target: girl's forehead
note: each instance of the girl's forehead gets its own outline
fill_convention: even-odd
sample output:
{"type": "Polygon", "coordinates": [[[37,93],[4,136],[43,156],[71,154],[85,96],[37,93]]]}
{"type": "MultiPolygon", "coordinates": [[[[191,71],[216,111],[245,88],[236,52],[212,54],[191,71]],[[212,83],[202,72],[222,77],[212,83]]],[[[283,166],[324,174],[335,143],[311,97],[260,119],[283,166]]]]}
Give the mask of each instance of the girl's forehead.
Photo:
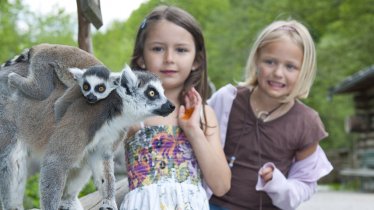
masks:
{"type": "Polygon", "coordinates": [[[164,19],[160,19],[162,20],[158,20],[151,23],[149,27],[149,32],[159,31],[168,30],[179,31],[189,33],[186,29],[171,21],[164,19]]]}
{"type": "Polygon", "coordinates": [[[299,50],[303,50],[302,44],[298,42],[298,41],[287,35],[282,35],[284,36],[273,37],[270,39],[264,39],[260,45],[258,49],[258,51],[260,51],[265,48],[269,48],[269,44],[270,46],[279,45],[288,46],[293,45],[291,46],[301,49],[299,50]]]}
{"type": "Polygon", "coordinates": [[[160,20],[149,25],[149,26],[147,34],[146,42],[179,42],[187,44],[195,43],[192,34],[184,28],[170,21],[166,20],[160,20]]]}

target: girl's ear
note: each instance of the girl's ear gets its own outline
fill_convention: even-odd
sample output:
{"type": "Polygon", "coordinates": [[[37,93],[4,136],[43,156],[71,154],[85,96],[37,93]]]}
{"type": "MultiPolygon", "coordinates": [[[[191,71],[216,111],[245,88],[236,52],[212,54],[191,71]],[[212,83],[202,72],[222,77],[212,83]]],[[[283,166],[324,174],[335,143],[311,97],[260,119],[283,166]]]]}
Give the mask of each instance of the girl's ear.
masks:
{"type": "Polygon", "coordinates": [[[145,63],[143,57],[141,57],[137,59],[137,65],[139,66],[143,69],[145,69],[146,68],[145,63]]]}
{"type": "Polygon", "coordinates": [[[196,60],[195,60],[192,66],[192,71],[193,71],[197,70],[200,66],[200,62],[196,60]]]}
{"type": "Polygon", "coordinates": [[[200,67],[202,63],[202,61],[204,57],[203,58],[203,53],[201,52],[197,52],[198,54],[197,53],[192,66],[192,71],[194,71],[200,68],[200,67]]]}

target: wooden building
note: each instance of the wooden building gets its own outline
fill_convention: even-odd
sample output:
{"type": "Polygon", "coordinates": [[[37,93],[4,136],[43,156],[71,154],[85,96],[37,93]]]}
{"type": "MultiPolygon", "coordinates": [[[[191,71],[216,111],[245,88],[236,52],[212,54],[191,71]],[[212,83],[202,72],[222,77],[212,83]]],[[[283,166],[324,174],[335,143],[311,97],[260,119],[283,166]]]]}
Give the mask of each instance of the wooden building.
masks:
{"type": "Polygon", "coordinates": [[[352,166],[341,170],[340,173],[343,177],[347,177],[359,179],[361,185],[361,189],[365,191],[374,191],[374,65],[354,74],[345,79],[345,80],[330,90],[331,96],[335,94],[353,94],[353,101],[355,114],[346,118],[345,128],[348,133],[355,133],[357,137],[353,142],[352,166]]]}

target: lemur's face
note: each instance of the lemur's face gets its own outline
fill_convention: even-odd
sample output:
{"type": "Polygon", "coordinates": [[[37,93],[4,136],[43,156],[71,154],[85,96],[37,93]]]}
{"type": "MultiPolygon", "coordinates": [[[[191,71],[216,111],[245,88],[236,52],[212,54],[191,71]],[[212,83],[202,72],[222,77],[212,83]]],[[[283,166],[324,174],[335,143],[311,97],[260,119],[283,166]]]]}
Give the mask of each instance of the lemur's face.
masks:
{"type": "Polygon", "coordinates": [[[109,88],[112,85],[110,85],[108,80],[103,78],[101,78],[96,75],[89,75],[87,76],[82,78],[80,85],[82,93],[89,103],[94,103],[98,101],[107,97],[113,89],[109,88]]]}
{"type": "Polygon", "coordinates": [[[69,70],[73,75],[73,76],[77,81],[81,89],[82,94],[86,98],[88,103],[95,103],[100,100],[105,99],[118,85],[120,78],[120,74],[115,73],[111,72],[104,66],[94,66],[87,69],[70,68],[69,70]]]}
{"type": "Polygon", "coordinates": [[[148,117],[155,116],[166,116],[173,112],[176,107],[168,100],[164,94],[164,90],[160,79],[154,74],[148,71],[133,71],[127,66],[123,71],[121,77],[120,84],[116,90],[118,94],[122,99],[124,109],[123,110],[124,115],[129,119],[133,119],[134,122],[138,121],[142,121],[148,117]]]}

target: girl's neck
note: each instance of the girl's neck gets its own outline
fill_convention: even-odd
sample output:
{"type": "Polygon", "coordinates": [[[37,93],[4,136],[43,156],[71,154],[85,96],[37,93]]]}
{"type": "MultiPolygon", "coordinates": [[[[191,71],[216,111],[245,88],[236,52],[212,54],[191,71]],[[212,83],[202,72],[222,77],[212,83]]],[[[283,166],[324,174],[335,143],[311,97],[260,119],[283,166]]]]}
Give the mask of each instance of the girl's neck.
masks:
{"type": "Polygon", "coordinates": [[[281,104],[282,104],[281,100],[271,97],[268,95],[263,93],[261,89],[260,90],[257,86],[253,88],[250,99],[251,99],[251,105],[254,105],[254,108],[261,108],[263,112],[264,111],[270,111],[281,104]]]}
{"type": "Polygon", "coordinates": [[[179,97],[180,93],[181,95],[181,90],[180,90],[177,88],[173,89],[165,89],[165,95],[174,105],[175,106],[178,108],[180,106],[179,97]]]}
{"type": "Polygon", "coordinates": [[[294,103],[294,100],[293,100],[289,102],[284,102],[280,99],[274,98],[267,95],[261,92],[261,91],[258,87],[254,87],[252,90],[251,96],[249,102],[249,104],[252,110],[257,118],[260,118],[264,121],[269,121],[277,118],[287,113],[292,107],[294,103]]]}

